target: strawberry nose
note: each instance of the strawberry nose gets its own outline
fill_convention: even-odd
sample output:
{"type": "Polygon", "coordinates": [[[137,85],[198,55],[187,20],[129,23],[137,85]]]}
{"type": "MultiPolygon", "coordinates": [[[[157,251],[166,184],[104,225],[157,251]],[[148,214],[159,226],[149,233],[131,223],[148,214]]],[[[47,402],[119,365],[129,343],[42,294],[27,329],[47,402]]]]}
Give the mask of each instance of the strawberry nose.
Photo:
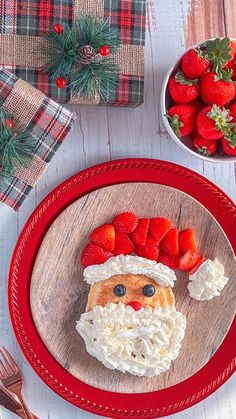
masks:
{"type": "Polygon", "coordinates": [[[130,306],[136,311],[140,310],[142,308],[142,304],[138,301],[132,301],[130,302],[126,305],[130,306]]]}

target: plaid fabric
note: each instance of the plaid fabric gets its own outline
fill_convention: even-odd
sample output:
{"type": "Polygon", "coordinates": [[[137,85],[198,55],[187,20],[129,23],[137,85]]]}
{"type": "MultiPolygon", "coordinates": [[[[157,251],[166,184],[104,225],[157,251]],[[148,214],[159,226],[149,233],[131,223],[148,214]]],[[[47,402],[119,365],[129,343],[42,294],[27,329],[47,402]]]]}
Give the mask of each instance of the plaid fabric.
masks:
{"type": "Polygon", "coordinates": [[[16,165],[13,176],[7,179],[0,174],[0,200],[4,202],[17,211],[41,175],[46,169],[50,161],[72,126],[75,118],[73,114],[34,88],[24,81],[19,79],[14,75],[3,69],[0,72],[0,105],[13,114],[20,126],[26,128],[30,132],[35,141],[35,146],[33,150],[31,158],[26,169],[16,165]]]}
{"type": "MultiPolygon", "coordinates": [[[[35,37],[39,38],[51,31],[55,23],[61,21],[72,25],[79,13],[87,13],[96,15],[99,20],[106,18],[110,19],[111,25],[118,30],[121,45],[129,47],[126,58],[122,56],[122,50],[117,53],[116,61],[120,67],[120,72],[116,90],[107,92],[106,102],[99,101],[101,105],[136,106],[143,102],[144,77],[144,56],[143,51],[145,42],[146,0],[32,0],[0,0],[0,33],[5,35],[35,37]]],[[[42,69],[37,66],[24,65],[14,61],[14,51],[12,61],[9,62],[9,51],[3,46],[0,64],[31,84],[53,99],[58,102],[65,103],[72,101],[72,92],[68,89],[58,89],[50,75],[43,73],[42,69]]],[[[27,57],[27,51],[22,50],[22,55],[27,57]]],[[[1,49],[1,35],[0,36],[0,51],[1,49]]]]}

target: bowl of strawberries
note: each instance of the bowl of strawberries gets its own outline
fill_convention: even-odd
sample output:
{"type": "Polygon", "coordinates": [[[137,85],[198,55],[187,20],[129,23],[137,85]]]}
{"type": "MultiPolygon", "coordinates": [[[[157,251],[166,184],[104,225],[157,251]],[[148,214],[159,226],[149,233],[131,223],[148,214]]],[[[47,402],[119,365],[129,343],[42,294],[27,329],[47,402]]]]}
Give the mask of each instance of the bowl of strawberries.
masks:
{"type": "Polygon", "coordinates": [[[175,65],[170,68],[165,77],[162,88],[161,97],[161,111],[164,123],[169,134],[178,145],[189,152],[205,160],[222,163],[231,162],[236,162],[236,39],[224,38],[217,38],[207,40],[191,48],[185,52],[175,65]]]}

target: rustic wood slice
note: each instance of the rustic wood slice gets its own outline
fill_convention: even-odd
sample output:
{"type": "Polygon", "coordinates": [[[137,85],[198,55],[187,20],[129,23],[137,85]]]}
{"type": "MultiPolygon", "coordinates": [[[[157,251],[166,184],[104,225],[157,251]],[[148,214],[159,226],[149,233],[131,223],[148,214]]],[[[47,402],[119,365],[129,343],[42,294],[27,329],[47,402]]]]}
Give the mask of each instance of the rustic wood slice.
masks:
{"type": "Polygon", "coordinates": [[[47,348],[59,363],[74,376],[95,387],[106,390],[128,393],[148,392],[169,387],[184,380],[199,370],[213,355],[221,343],[229,328],[235,313],[236,287],[235,274],[235,258],[231,247],[222,229],[211,215],[202,205],[186,194],[170,187],[147,183],[130,183],[107,187],[93,192],[76,201],[59,215],[46,233],[37,256],[32,276],[30,296],[32,313],[38,331],[47,348]],[[132,210],[142,217],[166,216],[172,219],[178,228],[192,227],[196,229],[199,247],[203,255],[212,259],[216,257],[223,263],[230,280],[220,296],[208,302],[198,302],[190,298],[187,290],[188,276],[177,272],[178,282],[174,289],[177,309],[187,316],[186,334],[180,355],[168,372],[153,378],[144,378],[109,370],[86,352],[84,342],[75,329],[76,322],[85,308],[89,287],[83,280],[83,270],[80,264],[81,252],[87,242],[89,233],[97,226],[110,220],[117,213],[125,210],[132,210]]]}

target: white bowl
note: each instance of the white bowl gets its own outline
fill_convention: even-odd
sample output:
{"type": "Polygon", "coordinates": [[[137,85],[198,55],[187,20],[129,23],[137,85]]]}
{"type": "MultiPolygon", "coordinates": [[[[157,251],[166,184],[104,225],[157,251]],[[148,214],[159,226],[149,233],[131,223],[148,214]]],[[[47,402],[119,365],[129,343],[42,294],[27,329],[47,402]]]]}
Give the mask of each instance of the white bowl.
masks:
{"type": "MultiPolygon", "coordinates": [[[[214,156],[207,156],[197,153],[194,149],[192,145],[192,138],[189,136],[179,138],[172,129],[166,116],[165,117],[166,112],[169,107],[171,100],[167,90],[168,82],[170,78],[176,71],[180,66],[181,58],[186,54],[187,50],[185,52],[176,63],[176,64],[170,67],[167,72],[162,85],[160,100],[160,106],[162,118],[167,131],[171,137],[177,144],[179,146],[186,151],[199,158],[206,161],[216,163],[223,163],[236,162],[236,156],[228,156],[218,151],[214,156]]],[[[206,41],[200,43],[193,46],[189,49],[195,48],[201,45],[206,41]]],[[[230,38],[232,39],[236,41],[236,38],[230,38]]]]}

